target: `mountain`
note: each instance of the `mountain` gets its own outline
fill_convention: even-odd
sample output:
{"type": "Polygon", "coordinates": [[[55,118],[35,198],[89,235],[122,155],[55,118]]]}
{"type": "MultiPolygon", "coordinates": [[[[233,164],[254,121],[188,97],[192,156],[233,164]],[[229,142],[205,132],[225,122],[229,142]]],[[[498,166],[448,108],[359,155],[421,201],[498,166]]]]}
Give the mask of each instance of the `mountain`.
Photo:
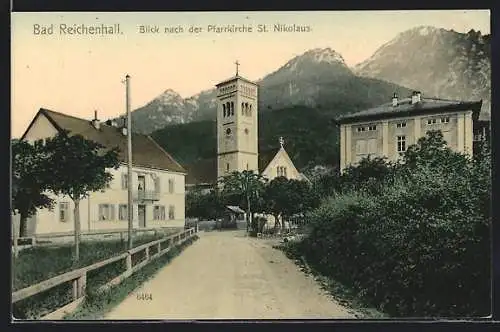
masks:
{"type": "MultiPolygon", "coordinates": [[[[329,48],[315,48],[291,59],[284,65],[257,82],[259,86],[259,106],[260,112],[289,108],[293,106],[305,106],[339,114],[343,112],[351,112],[370,107],[386,102],[395,91],[404,94],[410,93],[408,89],[378,79],[356,76],[345,63],[343,58],[340,54],[329,48]]],[[[216,119],[216,89],[207,90],[189,98],[184,99],[177,93],[169,89],[146,105],[132,112],[132,119],[134,123],[135,130],[142,133],[150,133],[169,125],[186,123],[195,121],[212,120],[216,119]]]]}
{"type": "Polygon", "coordinates": [[[354,71],[358,75],[380,79],[422,91],[426,95],[447,99],[471,99],[476,100],[483,99],[483,110],[486,114],[490,113],[491,89],[491,60],[490,35],[483,36],[480,31],[471,30],[467,33],[460,33],[450,30],[426,26],[420,26],[401,33],[393,39],[379,48],[370,58],[355,66],[354,71]]]}

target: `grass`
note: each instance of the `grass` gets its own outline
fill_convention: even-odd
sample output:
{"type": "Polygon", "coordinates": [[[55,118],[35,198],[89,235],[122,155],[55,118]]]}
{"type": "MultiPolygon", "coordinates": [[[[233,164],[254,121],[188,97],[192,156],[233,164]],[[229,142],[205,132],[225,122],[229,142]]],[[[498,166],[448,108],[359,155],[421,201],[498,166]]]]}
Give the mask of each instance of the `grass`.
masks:
{"type": "MultiPolygon", "coordinates": [[[[80,246],[80,259],[77,264],[73,264],[73,246],[69,244],[51,247],[34,247],[22,251],[13,263],[13,291],[18,290],[83,266],[87,266],[99,261],[112,257],[126,250],[126,241],[114,240],[107,240],[103,241],[94,241],[82,242],[80,246]]],[[[18,319],[36,319],[47,314],[72,301],[72,282],[67,282],[33,296],[20,301],[13,304],[13,315],[18,319]]],[[[123,261],[118,261],[87,273],[87,284],[99,287],[125,271],[125,265],[123,261]]],[[[134,238],[134,247],[169,235],[167,234],[159,234],[155,235],[142,235],[134,238]]],[[[133,258],[141,258],[138,252],[133,258]]]]}
{"type": "Polygon", "coordinates": [[[385,319],[390,318],[388,315],[374,308],[363,299],[363,297],[341,283],[320,273],[308,264],[304,257],[300,255],[297,251],[292,249],[293,243],[284,243],[273,247],[284,252],[288,258],[294,260],[294,261],[304,273],[314,276],[314,279],[319,283],[321,287],[334,297],[339,304],[354,311],[356,318],[369,319],[385,319]]]}
{"type": "MultiPolygon", "coordinates": [[[[57,246],[43,247],[34,247],[26,249],[20,252],[18,258],[13,260],[13,291],[21,289],[72,270],[76,268],[87,266],[99,261],[109,258],[126,250],[127,241],[113,240],[107,240],[103,241],[85,241],[80,243],[80,259],[76,265],[73,261],[73,256],[74,248],[72,243],[57,246]]],[[[156,235],[142,235],[134,238],[134,247],[159,239],[165,236],[163,233],[156,235]]]]}
{"type": "Polygon", "coordinates": [[[78,307],[76,311],[65,316],[63,320],[94,320],[101,319],[128,296],[138,287],[151,278],[162,268],[167,264],[175,257],[180,254],[182,250],[198,239],[196,235],[182,244],[174,247],[168,252],[160,257],[154,260],[138,271],[133,274],[118,285],[114,286],[103,292],[98,292],[95,286],[91,285],[87,289],[87,295],[83,303],[78,307]]]}

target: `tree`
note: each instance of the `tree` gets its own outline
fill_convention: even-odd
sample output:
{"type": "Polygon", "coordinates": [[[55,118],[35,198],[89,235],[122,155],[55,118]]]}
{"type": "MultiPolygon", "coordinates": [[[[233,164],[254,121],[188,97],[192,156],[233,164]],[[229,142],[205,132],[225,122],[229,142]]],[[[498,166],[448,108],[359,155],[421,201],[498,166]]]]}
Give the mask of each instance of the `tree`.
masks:
{"type": "Polygon", "coordinates": [[[223,203],[219,192],[216,187],[207,193],[203,193],[199,190],[195,189],[186,195],[186,216],[190,217],[194,217],[202,219],[216,219],[222,216],[223,207],[223,203]]]}
{"type": "MultiPolygon", "coordinates": [[[[252,206],[252,202],[256,202],[263,191],[264,186],[266,179],[261,175],[248,170],[245,170],[241,172],[233,172],[230,174],[222,177],[219,181],[222,187],[222,191],[221,193],[225,201],[230,201],[234,203],[238,202],[238,203],[246,206],[247,232],[251,224],[252,206]]],[[[255,226],[251,228],[255,230],[255,226]]]]}
{"type": "Polygon", "coordinates": [[[93,141],[86,139],[80,135],[70,135],[68,131],[64,131],[59,133],[55,136],[46,140],[45,145],[45,151],[54,162],[51,171],[54,179],[57,179],[51,185],[50,190],[57,194],[67,195],[74,203],[75,262],[79,261],[80,224],[79,205],[80,201],[88,196],[90,192],[94,192],[104,189],[111,180],[113,175],[106,170],[110,168],[116,169],[119,167],[118,152],[118,148],[107,149],[102,145],[93,141]]]}
{"type": "Polygon", "coordinates": [[[45,193],[52,182],[53,176],[50,170],[50,161],[44,151],[45,148],[42,139],[31,144],[25,141],[12,141],[12,210],[18,209],[21,217],[20,226],[20,236],[26,236],[27,228],[27,219],[36,213],[37,208],[45,208],[52,209],[53,205],[53,200],[45,193]]]}

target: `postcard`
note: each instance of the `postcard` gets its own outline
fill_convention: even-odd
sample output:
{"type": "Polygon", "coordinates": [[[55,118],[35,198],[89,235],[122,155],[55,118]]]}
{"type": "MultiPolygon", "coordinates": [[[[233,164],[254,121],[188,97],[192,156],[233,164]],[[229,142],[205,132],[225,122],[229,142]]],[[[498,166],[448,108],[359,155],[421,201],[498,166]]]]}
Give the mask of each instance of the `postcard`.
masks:
{"type": "Polygon", "coordinates": [[[221,12],[12,12],[12,123],[12,320],[268,320],[441,318],[456,319],[491,316],[490,244],[491,213],[491,44],[489,10],[414,10],[396,11],[221,12]]]}

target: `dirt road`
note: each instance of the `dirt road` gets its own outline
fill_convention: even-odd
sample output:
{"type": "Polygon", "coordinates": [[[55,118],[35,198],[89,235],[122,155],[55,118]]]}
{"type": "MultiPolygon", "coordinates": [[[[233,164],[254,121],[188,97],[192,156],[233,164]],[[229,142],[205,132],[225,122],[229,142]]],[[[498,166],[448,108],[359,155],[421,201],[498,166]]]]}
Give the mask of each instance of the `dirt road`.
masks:
{"type": "Polygon", "coordinates": [[[280,251],[272,248],[268,241],[246,237],[242,231],[233,232],[216,232],[200,233],[200,239],[193,244],[149,281],[144,284],[107,315],[105,319],[181,319],[185,320],[202,319],[276,319],[339,318],[355,318],[347,310],[328,296],[312,278],[307,276],[290,260],[280,251]]]}

